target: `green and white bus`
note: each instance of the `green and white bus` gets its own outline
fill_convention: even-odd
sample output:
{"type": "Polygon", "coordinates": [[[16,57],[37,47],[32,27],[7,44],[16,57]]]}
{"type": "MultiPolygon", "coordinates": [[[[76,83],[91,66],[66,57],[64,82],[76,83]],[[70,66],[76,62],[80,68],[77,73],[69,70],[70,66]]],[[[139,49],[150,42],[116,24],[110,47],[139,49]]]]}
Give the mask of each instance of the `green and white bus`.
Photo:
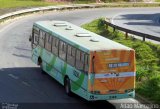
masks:
{"type": "Polygon", "coordinates": [[[32,47],[32,58],[33,62],[40,66],[42,70],[58,81],[59,83],[63,85],[66,92],[69,96],[72,92],[80,96],[89,101],[96,100],[108,100],[112,99],[133,98],[135,95],[135,74],[136,70],[135,65],[135,54],[134,50],[130,48],[120,44],[108,39],[79,27],[68,22],[62,21],[39,21],[34,23],[31,37],[30,39],[32,47]]]}

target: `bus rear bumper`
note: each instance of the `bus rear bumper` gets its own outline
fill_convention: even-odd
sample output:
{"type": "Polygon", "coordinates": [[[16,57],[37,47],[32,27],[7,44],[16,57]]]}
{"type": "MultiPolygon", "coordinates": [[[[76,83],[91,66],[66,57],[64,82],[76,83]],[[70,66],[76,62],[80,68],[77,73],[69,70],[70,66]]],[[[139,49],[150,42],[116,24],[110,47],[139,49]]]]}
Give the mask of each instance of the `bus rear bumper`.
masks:
{"type": "Polygon", "coordinates": [[[116,99],[114,100],[119,99],[130,98],[134,98],[135,96],[135,91],[132,91],[132,92],[121,94],[108,94],[104,95],[94,94],[88,93],[88,101],[92,101],[101,100],[112,100],[116,99]]]}

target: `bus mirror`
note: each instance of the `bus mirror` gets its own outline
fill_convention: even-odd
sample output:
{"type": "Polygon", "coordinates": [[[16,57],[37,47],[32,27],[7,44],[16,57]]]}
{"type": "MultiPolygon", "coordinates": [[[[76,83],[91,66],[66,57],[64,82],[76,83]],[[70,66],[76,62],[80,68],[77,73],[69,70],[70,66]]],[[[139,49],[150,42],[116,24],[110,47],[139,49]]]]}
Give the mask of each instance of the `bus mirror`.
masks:
{"type": "Polygon", "coordinates": [[[31,43],[32,39],[32,36],[30,35],[29,40],[31,43]]]}

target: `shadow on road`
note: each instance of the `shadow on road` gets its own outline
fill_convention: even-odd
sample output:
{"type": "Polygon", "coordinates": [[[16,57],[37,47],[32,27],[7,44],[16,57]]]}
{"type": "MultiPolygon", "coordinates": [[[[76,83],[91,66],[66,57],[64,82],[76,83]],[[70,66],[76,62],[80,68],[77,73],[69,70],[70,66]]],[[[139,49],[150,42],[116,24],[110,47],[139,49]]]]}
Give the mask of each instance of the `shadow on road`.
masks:
{"type": "Polygon", "coordinates": [[[118,17],[113,20],[127,20],[128,22],[124,24],[131,25],[141,25],[156,26],[160,26],[160,13],[156,13],[154,14],[130,14],[120,15],[120,18],[118,18],[118,17]],[[134,20],[136,21],[133,21],[134,20]]]}
{"type": "Polygon", "coordinates": [[[26,56],[22,54],[18,55],[16,54],[12,54],[12,55],[23,58],[31,59],[31,57],[30,56],[26,56]]]}
{"type": "Polygon", "coordinates": [[[0,88],[1,86],[0,95],[0,102],[3,103],[11,103],[18,104],[19,109],[115,109],[115,106],[110,103],[106,101],[101,101],[89,102],[76,95],[74,95],[70,97],[65,94],[64,87],[58,83],[58,82],[48,75],[42,74],[40,69],[37,67],[30,67],[26,68],[22,67],[23,68],[4,68],[0,69],[0,88]]]}
{"type": "Polygon", "coordinates": [[[18,47],[14,47],[15,49],[20,50],[27,51],[31,52],[31,49],[24,48],[18,47]]]}

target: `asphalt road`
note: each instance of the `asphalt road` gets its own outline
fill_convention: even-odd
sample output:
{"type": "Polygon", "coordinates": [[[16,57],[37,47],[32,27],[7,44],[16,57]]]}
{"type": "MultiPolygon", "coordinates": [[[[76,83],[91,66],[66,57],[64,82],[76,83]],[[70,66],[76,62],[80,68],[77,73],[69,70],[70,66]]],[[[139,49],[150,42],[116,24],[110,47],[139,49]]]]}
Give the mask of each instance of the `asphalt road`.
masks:
{"type": "MultiPolygon", "coordinates": [[[[125,12],[119,13],[114,16],[113,15],[112,22],[112,23],[119,26],[124,27],[128,29],[133,30],[140,32],[145,33],[159,37],[160,37],[160,11],[158,9],[153,11],[152,9],[150,10],[145,11],[141,10],[137,11],[139,12],[135,12],[129,13],[131,12],[125,12]]],[[[156,42],[152,41],[155,43],[160,44],[160,42],[156,42]]],[[[142,39],[141,37],[140,39],[142,39]]]]}
{"type": "MultiPolygon", "coordinates": [[[[70,109],[74,108],[79,109],[96,109],[100,107],[107,109],[117,109],[124,108],[120,103],[137,103],[138,101],[134,99],[110,100],[109,102],[105,101],[93,102],[89,103],[77,96],[69,97],[64,93],[64,88],[49,76],[48,75],[44,75],[40,73],[40,69],[31,61],[31,48],[30,43],[28,40],[30,33],[31,35],[31,30],[33,22],[41,20],[63,20],[68,21],[77,25],[80,25],[90,21],[96,18],[102,17],[115,18],[116,15],[120,13],[137,13],[142,12],[150,14],[154,12],[157,13],[160,8],[112,8],[104,8],[100,9],[87,9],[70,11],[56,12],[52,12],[44,14],[41,13],[18,19],[6,24],[0,25],[0,103],[18,103],[19,107],[23,107],[29,108],[29,106],[34,106],[34,109],[38,108],[42,108],[50,106],[52,109],[56,107],[56,106],[60,106],[61,108],[70,109]],[[32,104],[25,104],[30,103],[32,104]],[[50,104],[43,104],[48,103],[50,104]]],[[[149,30],[144,30],[145,33],[149,30]]]]}

